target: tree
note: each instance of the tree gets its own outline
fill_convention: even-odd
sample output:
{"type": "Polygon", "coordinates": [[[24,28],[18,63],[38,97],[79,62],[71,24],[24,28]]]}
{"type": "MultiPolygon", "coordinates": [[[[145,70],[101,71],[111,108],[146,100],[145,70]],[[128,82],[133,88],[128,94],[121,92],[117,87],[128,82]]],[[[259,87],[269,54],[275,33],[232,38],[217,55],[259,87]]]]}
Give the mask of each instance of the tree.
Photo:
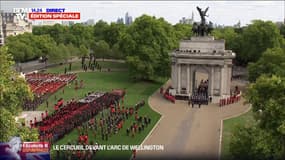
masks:
{"type": "Polygon", "coordinates": [[[1,130],[0,138],[0,142],[5,142],[9,141],[10,138],[14,136],[20,136],[22,141],[38,141],[39,134],[37,129],[31,129],[27,127],[20,125],[16,123],[15,118],[12,114],[12,113],[7,110],[6,109],[1,107],[0,110],[0,132],[1,130]]]}
{"type": "Polygon", "coordinates": [[[239,51],[241,43],[239,34],[237,33],[233,27],[226,27],[224,28],[217,28],[213,30],[212,34],[215,38],[216,39],[224,39],[226,44],[226,49],[232,50],[237,53],[239,53],[239,51]]]}
{"type": "Polygon", "coordinates": [[[85,59],[88,55],[89,51],[84,45],[80,45],[79,52],[78,51],[79,55],[78,56],[82,58],[82,68],[85,63],[85,59]]]}
{"type": "Polygon", "coordinates": [[[178,40],[185,39],[189,39],[192,35],[193,34],[192,31],[192,25],[188,24],[183,24],[179,23],[174,25],[174,29],[176,33],[176,36],[178,40]]]}
{"type": "Polygon", "coordinates": [[[177,46],[177,41],[174,29],[171,25],[161,18],[157,19],[146,15],[143,15],[135,20],[133,24],[127,28],[126,34],[123,35],[119,43],[121,51],[125,54],[131,75],[133,79],[142,80],[153,80],[157,77],[162,76],[169,76],[170,62],[169,51],[177,46]]]}
{"type": "Polygon", "coordinates": [[[58,45],[59,51],[61,51],[57,54],[61,54],[62,58],[65,62],[66,64],[68,62],[68,58],[69,60],[71,56],[69,55],[71,55],[69,51],[70,51],[65,45],[61,43],[61,44],[58,45]]]}
{"type": "Polygon", "coordinates": [[[0,140],[1,142],[5,142],[9,141],[10,137],[14,136],[17,132],[17,128],[16,126],[15,119],[12,114],[11,112],[10,112],[6,109],[2,107],[0,109],[0,129],[1,133],[0,136],[0,140]]]}
{"type": "Polygon", "coordinates": [[[41,56],[46,56],[50,54],[52,54],[53,47],[56,46],[56,42],[48,35],[34,35],[30,33],[26,33],[19,35],[15,36],[11,36],[7,37],[6,45],[8,46],[8,53],[13,55],[15,61],[18,62],[23,62],[31,60],[33,60],[40,57],[41,56]]]}
{"type": "Polygon", "coordinates": [[[1,51],[0,56],[0,68],[1,72],[0,77],[0,107],[2,107],[6,109],[14,115],[20,111],[23,100],[25,97],[32,98],[32,96],[31,92],[24,79],[19,77],[18,73],[14,72],[16,71],[11,70],[11,68],[14,63],[12,60],[13,59],[11,55],[7,53],[7,47],[1,47],[0,50],[1,51]]]}
{"type": "Polygon", "coordinates": [[[285,77],[275,76],[267,77],[269,76],[262,75],[257,79],[255,83],[251,83],[246,94],[246,98],[249,103],[252,104],[252,109],[257,123],[249,127],[243,127],[236,130],[231,142],[230,147],[230,151],[234,159],[269,159],[280,160],[284,159],[285,155],[285,112],[284,108],[285,100],[285,77]]]}
{"type": "Polygon", "coordinates": [[[285,37],[285,24],[281,24],[279,27],[280,31],[280,33],[283,37],[284,39],[285,37]]]}
{"type": "Polygon", "coordinates": [[[262,55],[258,61],[254,63],[249,63],[248,68],[249,76],[249,80],[252,82],[254,82],[257,78],[263,74],[270,76],[273,75],[285,76],[285,69],[284,71],[285,65],[285,53],[283,49],[279,48],[274,48],[270,49],[267,49],[262,55]]]}
{"type": "Polygon", "coordinates": [[[126,26],[123,24],[111,23],[111,24],[108,28],[107,26],[104,34],[104,39],[108,44],[110,47],[110,48],[114,47],[112,46],[117,43],[126,30],[126,26]]]}
{"type": "Polygon", "coordinates": [[[65,64],[70,57],[69,49],[63,44],[62,43],[54,47],[52,52],[51,53],[48,57],[49,61],[52,62],[56,63],[61,62],[63,62],[64,59],[65,64]]]}
{"type": "Polygon", "coordinates": [[[79,54],[79,48],[75,47],[72,43],[70,43],[65,46],[67,47],[69,54],[70,52],[70,56],[78,56],[79,54]]]}
{"type": "Polygon", "coordinates": [[[275,24],[270,21],[266,21],[256,20],[255,21],[244,29],[242,34],[241,41],[242,42],[241,47],[240,55],[240,59],[245,65],[249,62],[256,62],[261,56],[264,51],[268,48],[282,47],[283,43],[282,37],[279,30],[275,24]]]}
{"type": "Polygon", "coordinates": [[[106,31],[107,31],[109,27],[108,23],[103,21],[104,20],[100,20],[94,25],[93,30],[94,30],[93,32],[95,39],[95,41],[104,40],[108,39],[106,37],[106,31]]]}
{"type": "Polygon", "coordinates": [[[75,37],[76,41],[74,42],[72,42],[75,46],[80,47],[82,45],[83,45],[87,48],[90,48],[92,44],[94,38],[93,35],[93,28],[90,26],[84,26],[81,24],[75,24],[71,26],[69,31],[71,35],[73,35],[75,37]]]}
{"type": "Polygon", "coordinates": [[[43,56],[48,56],[50,53],[51,55],[52,49],[55,45],[56,47],[56,42],[53,40],[51,36],[47,35],[41,35],[39,36],[35,36],[35,42],[32,42],[35,44],[35,48],[38,48],[34,50],[39,50],[34,54],[37,54],[38,57],[43,56]]]}
{"type": "Polygon", "coordinates": [[[278,139],[278,138],[266,131],[261,129],[255,124],[254,124],[250,126],[239,126],[235,128],[233,136],[232,136],[229,149],[231,154],[230,157],[223,157],[226,159],[233,159],[253,160],[251,159],[258,160],[263,160],[267,159],[282,160],[284,156],[284,143],[278,139]]]}
{"type": "MultiPolygon", "coordinates": [[[[21,110],[21,106],[23,105],[23,99],[32,99],[32,93],[24,79],[20,77],[18,73],[11,69],[13,64],[14,64],[12,55],[7,53],[8,49],[6,46],[0,48],[0,68],[1,72],[0,77],[0,129],[0,141],[3,142],[8,141],[11,136],[14,136],[20,132],[20,131],[16,124],[15,120],[14,115],[18,115],[21,110]]],[[[29,134],[24,131],[20,133],[23,133],[24,135],[29,134]]]]}
{"type": "Polygon", "coordinates": [[[6,44],[8,46],[9,50],[8,52],[14,56],[14,60],[17,62],[21,62],[25,61],[25,54],[26,53],[22,52],[24,47],[25,49],[26,45],[26,44],[19,41],[14,41],[10,43],[8,43],[11,41],[7,41],[9,42],[6,44]]]}
{"type": "Polygon", "coordinates": [[[285,78],[279,77],[281,76],[276,76],[268,77],[264,75],[262,75],[262,76],[258,78],[256,82],[250,85],[248,91],[246,95],[248,102],[252,104],[252,107],[254,112],[258,112],[260,109],[262,112],[262,114],[258,114],[256,115],[256,119],[260,121],[259,125],[260,123],[261,128],[266,129],[275,133],[276,134],[282,134],[282,132],[278,129],[281,129],[285,122],[285,112],[284,108],[285,100],[285,93],[284,95],[285,87],[285,78]]]}
{"type": "Polygon", "coordinates": [[[103,59],[107,57],[109,57],[110,49],[110,45],[109,47],[108,43],[103,40],[101,40],[96,43],[95,44],[93,49],[95,56],[95,57],[99,58],[103,58],[103,59]]]}
{"type": "Polygon", "coordinates": [[[120,49],[119,43],[117,43],[113,45],[111,50],[110,53],[110,58],[119,59],[124,59],[125,58],[123,54],[120,49]]]}
{"type": "Polygon", "coordinates": [[[17,129],[17,133],[21,138],[22,141],[27,141],[29,142],[38,141],[39,134],[38,129],[34,128],[31,129],[27,127],[23,126],[19,126],[17,129]]]}

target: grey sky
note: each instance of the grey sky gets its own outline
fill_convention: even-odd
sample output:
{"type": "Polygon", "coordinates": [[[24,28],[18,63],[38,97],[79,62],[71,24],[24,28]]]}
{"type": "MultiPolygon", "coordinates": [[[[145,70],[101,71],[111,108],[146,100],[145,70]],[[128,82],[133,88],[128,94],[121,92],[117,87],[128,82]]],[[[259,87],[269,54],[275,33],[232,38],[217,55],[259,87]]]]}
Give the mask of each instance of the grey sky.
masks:
{"type": "Polygon", "coordinates": [[[124,15],[127,11],[132,17],[137,17],[143,14],[153,15],[157,17],[164,17],[169,22],[173,24],[177,23],[181,17],[191,17],[192,12],[194,12],[194,17],[195,21],[200,21],[200,18],[196,9],[196,6],[201,6],[204,10],[208,5],[210,8],[207,14],[211,15],[207,19],[214,23],[228,25],[236,24],[240,20],[242,25],[248,24],[251,20],[255,19],[270,20],[275,22],[278,21],[284,21],[285,15],[285,1],[0,1],[1,10],[10,11],[14,8],[35,8],[33,7],[44,8],[54,7],[61,8],[66,8],[66,11],[81,11],[81,21],[85,21],[88,19],[93,19],[96,21],[102,19],[107,22],[116,21],[118,17],[124,17],[124,15]]]}

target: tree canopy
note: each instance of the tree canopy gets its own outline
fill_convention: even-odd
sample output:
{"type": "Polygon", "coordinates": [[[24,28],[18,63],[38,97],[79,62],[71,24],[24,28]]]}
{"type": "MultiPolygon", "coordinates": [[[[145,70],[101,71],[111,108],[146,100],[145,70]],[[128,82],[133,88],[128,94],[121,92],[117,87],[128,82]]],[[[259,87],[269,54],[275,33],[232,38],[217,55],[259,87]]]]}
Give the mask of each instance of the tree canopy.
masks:
{"type": "Polygon", "coordinates": [[[252,109],[256,120],[256,124],[252,124],[248,126],[242,126],[238,127],[234,133],[232,140],[230,144],[230,151],[234,159],[255,159],[259,160],[268,159],[280,160],[284,159],[285,155],[285,111],[284,107],[285,101],[285,78],[278,76],[267,76],[263,75],[258,78],[256,82],[251,84],[248,89],[246,96],[248,102],[252,104],[252,109]]]}
{"type": "Polygon", "coordinates": [[[237,52],[237,57],[236,57],[238,60],[241,59],[240,54],[239,54],[241,50],[241,34],[238,33],[235,29],[236,28],[230,27],[226,27],[224,28],[217,28],[213,30],[212,34],[215,38],[216,39],[224,39],[225,41],[225,48],[229,50],[233,50],[236,54],[237,52]]]}
{"type": "Polygon", "coordinates": [[[254,21],[254,23],[246,27],[244,27],[241,33],[241,44],[238,61],[242,64],[246,64],[250,62],[248,66],[249,79],[252,83],[248,87],[245,97],[252,106],[252,110],[254,114],[255,123],[237,127],[231,140],[230,145],[230,151],[233,159],[243,159],[248,160],[255,159],[260,160],[269,159],[280,160],[284,159],[285,155],[285,110],[284,106],[285,102],[285,62],[284,39],[281,35],[279,30],[276,25],[271,22],[258,21],[254,21]]]}
{"type": "Polygon", "coordinates": [[[271,76],[272,75],[276,75],[285,76],[285,52],[283,49],[279,48],[274,48],[270,49],[267,49],[262,55],[259,60],[255,63],[249,63],[248,68],[249,76],[249,80],[252,82],[256,80],[257,78],[263,74],[271,76]]]}
{"type": "Polygon", "coordinates": [[[4,142],[8,141],[10,137],[18,134],[25,135],[24,140],[30,139],[31,140],[35,140],[39,137],[37,131],[24,129],[20,126],[16,126],[15,118],[14,116],[18,114],[21,110],[23,103],[23,99],[32,99],[32,94],[29,88],[24,79],[20,77],[18,73],[11,69],[13,64],[13,56],[7,53],[7,47],[0,47],[0,68],[1,72],[0,77],[0,133],[0,142],[4,142]]]}
{"type": "Polygon", "coordinates": [[[176,36],[178,40],[185,39],[189,39],[192,35],[192,25],[188,24],[183,24],[180,23],[176,24],[173,26],[176,33],[176,36]]]}
{"type": "Polygon", "coordinates": [[[240,61],[245,64],[249,62],[256,62],[261,56],[263,52],[270,48],[280,47],[284,46],[284,40],[280,33],[280,31],[276,25],[270,21],[266,21],[256,20],[253,23],[244,28],[242,33],[241,42],[241,49],[239,55],[240,53],[240,61]]]}
{"type": "Polygon", "coordinates": [[[1,47],[0,50],[0,68],[1,72],[0,77],[0,107],[4,108],[10,112],[14,115],[18,113],[21,109],[22,102],[25,97],[32,98],[32,94],[24,79],[19,77],[19,74],[11,69],[12,65],[14,64],[13,59],[13,57],[9,54],[7,54],[7,48],[5,47],[1,47]]]}
{"type": "Polygon", "coordinates": [[[120,43],[121,51],[126,55],[126,59],[128,64],[131,75],[134,79],[138,79],[153,80],[157,76],[168,76],[170,72],[170,64],[169,51],[175,47],[177,41],[176,36],[174,30],[171,25],[161,18],[158,19],[154,17],[143,15],[135,20],[133,24],[127,29],[126,34],[122,36],[120,43]]]}

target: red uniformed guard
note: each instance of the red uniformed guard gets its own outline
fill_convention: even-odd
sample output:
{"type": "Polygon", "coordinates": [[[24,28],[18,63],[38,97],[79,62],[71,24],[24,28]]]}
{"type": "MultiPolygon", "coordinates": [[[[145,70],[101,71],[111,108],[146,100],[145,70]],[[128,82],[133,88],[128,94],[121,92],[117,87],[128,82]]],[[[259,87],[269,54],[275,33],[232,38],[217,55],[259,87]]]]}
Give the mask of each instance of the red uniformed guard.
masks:
{"type": "Polygon", "coordinates": [[[44,113],[41,113],[42,122],[44,119],[44,113]]]}
{"type": "Polygon", "coordinates": [[[133,158],[132,159],[134,160],[136,157],[136,150],[134,148],[133,153],[133,158]]]}
{"type": "Polygon", "coordinates": [[[88,135],[86,135],[88,134],[84,135],[83,140],[84,138],[84,144],[87,145],[88,143],[88,135]]]}
{"type": "Polygon", "coordinates": [[[163,94],[163,87],[161,87],[160,90],[160,94],[163,94]]]}
{"type": "Polygon", "coordinates": [[[31,119],[30,122],[30,127],[33,128],[33,124],[31,119]]]}
{"type": "Polygon", "coordinates": [[[59,105],[55,104],[54,109],[56,111],[58,111],[58,106],[59,105]]]}

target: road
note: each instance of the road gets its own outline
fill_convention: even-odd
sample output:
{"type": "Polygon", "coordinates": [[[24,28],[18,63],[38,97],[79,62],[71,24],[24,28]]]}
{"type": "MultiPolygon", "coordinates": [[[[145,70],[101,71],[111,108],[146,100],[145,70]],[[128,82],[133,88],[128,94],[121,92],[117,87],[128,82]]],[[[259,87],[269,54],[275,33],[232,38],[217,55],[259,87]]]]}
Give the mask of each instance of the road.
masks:
{"type": "Polygon", "coordinates": [[[151,107],[162,115],[162,117],[158,124],[151,134],[146,138],[142,145],[164,145],[164,151],[138,151],[137,155],[139,160],[151,157],[156,158],[173,159],[173,157],[183,159],[206,159],[217,160],[219,159],[221,130],[221,121],[225,118],[246,112],[249,108],[249,105],[243,105],[244,100],[243,99],[237,103],[223,107],[219,107],[218,104],[203,105],[199,109],[197,105],[193,108],[189,106],[186,101],[178,101],[174,104],[164,99],[158,90],[149,99],[149,103],[151,107]]]}

